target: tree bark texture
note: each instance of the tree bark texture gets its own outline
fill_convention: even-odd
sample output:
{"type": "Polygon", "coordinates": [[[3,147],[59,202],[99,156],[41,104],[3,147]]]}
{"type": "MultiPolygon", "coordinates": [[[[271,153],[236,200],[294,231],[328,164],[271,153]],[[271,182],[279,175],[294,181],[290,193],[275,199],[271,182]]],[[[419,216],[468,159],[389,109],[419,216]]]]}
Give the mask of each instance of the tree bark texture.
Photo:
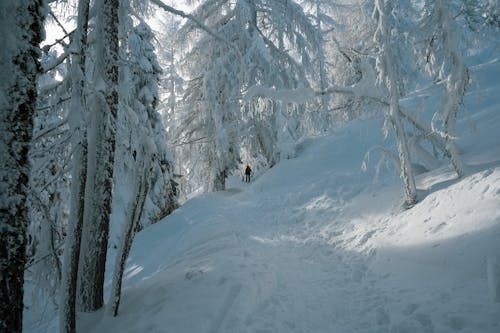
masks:
{"type": "Polygon", "coordinates": [[[87,38],[89,11],[89,0],[80,0],[78,6],[78,20],[72,48],[73,53],[71,67],[72,92],[71,111],[78,114],[71,116],[70,126],[73,131],[72,144],[74,152],[73,156],[70,213],[70,219],[68,225],[68,231],[65,246],[63,268],[63,274],[60,292],[60,333],[76,333],[76,299],[79,258],[81,245],[85,198],[85,190],[87,178],[87,156],[88,152],[85,119],[86,108],[84,95],[85,83],[84,79],[85,67],[85,55],[87,44],[87,38]]]}
{"type": "Polygon", "coordinates": [[[43,36],[43,2],[39,0],[34,1],[2,0],[0,4],[0,39],[2,46],[0,68],[1,81],[0,86],[0,246],[0,332],[16,333],[22,331],[24,275],[27,221],[28,217],[26,205],[30,165],[28,158],[28,152],[32,138],[33,120],[37,97],[36,81],[40,68],[39,59],[40,55],[39,46],[43,36]]]}
{"type": "Polygon", "coordinates": [[[119,0],[103,0],[102,7],[98,16],[97,29],[102,35],[102,41],[98,43],[96,58],[97,63],[94,78],[97,84],[97,100],[94,111],[94,121],[89,136],[89,156],[88,179],[86,189],[84,227],[83,225],[81,261],[79,269],[80,284],[79,289],[79,304],[82,311],[89,312],[97,310],[103,306],[103,289],[109,230],[109,222],[111,210],[113,179],[113,170],[116,135],[116,123],[118,108],[118,52],[119,48],[118,31],[118,18],[119,0]]]}
{"type": "Polygon", "coordinates": [[[115,269],[115,273],[113,276],[113,280],[112,295],[110,300],[112,315],[117,317],[121,296],[121,290],[123,274],[125,269],[126,261],[128,257],[131,247],[135,232],[136,226],[140,221],[144,207],[148,190],[148,184],[146,172],[147,168],[143,168],[144,172],[138,175],[138,181],[132,203],[131,203],[128,216],[128,220],[125,225],[117,255],[115,269]]]}
{"type": "Polygon", "coordinates": [[[411,207],[417,203],[417,193],[408,145],[408,138],[403,124],[401,118],[401,114],[399,102],[400,93],[398,87],[398,83],[399,79],[394,64],[395,63],[390,38],[390,27],[388,27],[387,19],[392,11],[390,3],[386,0],[379,0],[376,4],[378,11],[379,28],[377,33],[378,41],[381,45],[383,51],[380,56],[380,60],[382,64],[384,80],[389,92],[389,110],[388,117],[394,130],[397,146],[400,165],[400,176],[403,183],[403,189],[406,207],[411,207]]]}

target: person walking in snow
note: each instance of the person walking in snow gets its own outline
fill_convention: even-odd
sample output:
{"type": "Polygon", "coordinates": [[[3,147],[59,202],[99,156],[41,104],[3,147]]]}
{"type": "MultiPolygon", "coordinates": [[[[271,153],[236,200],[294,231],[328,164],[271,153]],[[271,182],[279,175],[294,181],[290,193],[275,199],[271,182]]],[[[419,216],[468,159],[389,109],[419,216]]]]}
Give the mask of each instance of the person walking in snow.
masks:
{"type": "Polygon", "coordinates": [[[252,170],[248,164],[247,165],[245,169],[245,182],[250,182],[250,178],[252,171],[252,170]]]}

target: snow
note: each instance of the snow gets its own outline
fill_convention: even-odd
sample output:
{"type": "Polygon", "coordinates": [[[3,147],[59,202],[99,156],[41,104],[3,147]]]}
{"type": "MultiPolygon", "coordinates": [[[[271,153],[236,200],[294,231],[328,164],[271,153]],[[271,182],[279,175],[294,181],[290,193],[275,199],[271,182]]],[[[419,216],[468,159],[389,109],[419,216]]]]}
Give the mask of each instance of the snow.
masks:
{"type": "MultiPolygon", "coordinates": [[[[500,60],[470,68],[478,81],[486,82],[479,99],[475,90],[470,88],[465,101],[469,114],[460,114],[457,130],[459,148],[467,166],[464,178],[456,179],[452,166],[446,165],[416,177],[419,201],[410,211],[400,208],[403,201],[399,177],[394,170],[381,170],[378,181],[374,182],[375,167],[369,164],[365,174],[360,170],[364,155],[371,147],[384,144],[381,118],[359,120],[337,129],[330,135],[306,139],[297,148],[297,157],[283,161],[246,184],[236,177],[230,180],[227,191],[201,195],[190,200],[164,220],[143,230],[135,237],[124,277],[124,288],[118,317],[114,318],[104,310],[91,314],[79,314],[79,332],[229,332],[381,332],[402,333],[425,332],[500,332],[500,155],[499,114],[500,98],[494,94],[500,86],[496,75],[500,69],[500,60]],[[478,131],[469,131],[471,121],[478,131]]],[[[30,321],[26,332],[43,332],[39,321],[30,321]]],[[[49,322],[45,331],[50,332],[52,327],[49,322]]]]}

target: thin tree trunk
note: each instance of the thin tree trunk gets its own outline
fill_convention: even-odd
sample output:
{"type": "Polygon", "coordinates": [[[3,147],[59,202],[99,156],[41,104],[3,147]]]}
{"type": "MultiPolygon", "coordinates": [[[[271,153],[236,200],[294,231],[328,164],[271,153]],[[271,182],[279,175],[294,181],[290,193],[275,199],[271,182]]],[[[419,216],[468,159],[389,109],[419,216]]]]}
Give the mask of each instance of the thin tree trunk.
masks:
{"type": "Polygon", "coordinates": [[[440,27],[443,31],[444,41],[444,46],[452,62],[452,67],[446,83],[446,91],[444,107],[441,113],[444,114],[444,122],[446,149],[455,170],[459,178],[463,176],[465,167],[460,157],[456,143],[456,120],[460,104],[462,103],[469,77],[467,68],[458,50],[449,12],[447,6],[442,0],[438,0],[436,4],[438,12],[438,17],[441,17],[440,27]]]}
{"type": "Polygon", "coordinates": [[[41,0],[34,1],[2,0],[0,4],[0,34],[7,45],[2,45],[2,56],[6,56],[0,63],[0,75],[2,79],[0,85],[0,228],[0,332],[21,333],[22,327],[25,255],[28,213],[25,205],[27,198],[29,170],[28,152],[32,137],[33,121],[37,97],[36,80],[40,69],[39,60],[39,44],[42,40],[43,24],[43,4],[41,0]],[[2,14],[9,15],[2,18],[2,14]]]}
{"type": "Polygon", "coordinates": [[[391,45],[389,33],[389,28],[387,25],[387,14],[390,10],[388,0],[378,0],[376,4],[379,17],[379,25],[377,34],[379,42],[382,46],[383,51],[381,55],[381,61],[384,72],[384,79],[389,92],[389,112],[388,116],[395,133],[400,163],[400,176],[403,183],[403,189],[405,200],[405,205],[409,207],[413,206],[417,201],[417,194],[408,146],[407,136],[401,118],[401,114],[399,102],[398,78],[394,66],[394,58],[391,51],[391,45]]]}
{"type": "Polygon", "coordinates": [[[67,236],[65,244],[62,282],[60,292],[60,333],[76,333],[76,299],[79,261],[84,213],[84,202],[87,177],[87,139],[85,121],[84,81],[85,65],[85,54],[87,43],[88,20],[89,14],[89,0],[80,0],[78,7],[78,21],[72,47],[74,52],[72,59],[72,94],[71,113],[77,113],[71,116],[70,125],[73,131],[72,144],[74,148],[72,172],[71,205],[67,236]]]}
{"type": "Polygon", "coordinates": [[[148,189],[147,175],[145,166],[143,167],[144,171],[138,177],[139,179],[135,189],[134,200],[130,206],[128,220],[124,228],[121,241],[120,247],[119,247],[116,259],[115,272],[113,276],[112,290],[112,294],[110,299],[111,309],[113,316],[117,316],[121,297],[121,291],[123,274],[125,269],[126,261],[128,257],[134,236],[136,226],[139,222],[141,218],[143,210],[148,189]]]}
{"type": "Polygon", "coordinates": [[[398,152],[400,163],[400,176],[402,180],[403,184],[403,188],[405,199],[405,203],[407,207],[411,207],[417,203],[417,194],[414,177],[412,169],[407,140],[406,135],[403,124],[401,122],[399,115],[396,110],[390,117],[394,129],[397,142],[398,152]]]}
{"type": "MultiPolygon", "coordinates": [[[[327,87],[327,82],[325,60],[325,55],[323,47],[324,42],[321,29],[321,18],[320,1],[316,0],[316,17],[317,31],[319,44],[318,55],[319,66],[320,84],[320,88],[323,92],[327,87]]],[[[326,119],[328,112],[329,99],[329,95],[325,94],[321,94],[321,109],[323,116],[326,119]]],[[[327,124],[324,125],[327,126],[327,124]]]]}

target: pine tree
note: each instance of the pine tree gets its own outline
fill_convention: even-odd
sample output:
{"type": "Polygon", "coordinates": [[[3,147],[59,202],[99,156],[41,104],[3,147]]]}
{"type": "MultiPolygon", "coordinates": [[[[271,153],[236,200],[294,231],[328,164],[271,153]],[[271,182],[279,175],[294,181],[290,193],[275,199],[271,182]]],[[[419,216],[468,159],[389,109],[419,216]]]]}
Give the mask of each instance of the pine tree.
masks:
{"type": "Polygon", "coordinates": [[[119,240],[110,301],[110,310],[115,317],[117,315],[121,296],[121,284],[127,258],[136,232],[148,224],[156,222],[173,211],[177,206],[170,170],[170,154],[166,146],[166,134],[158,113],[156,109],[158,105],[158,85],[161,69],[157,61],[152,43],[154,36],[148,25],[143,22],[132,28],[132,20],[122,17],[122,43],[123,53],[127,60],[122,67],[120,75],[124,86],[120,89],[122,110],[119,116],[118,134],[121,144],[117,148],[120,163],[116,163],[115,170],[119,178],[128,179],[127,183],[132,186],[132,193],[124,195],[122,200],[129,203],[119,240]],[[152,205],[146,207],[147,198],[152,205]]]}
{"type": "MultiPolygon", "coordinates": [[[[154,34],[146,23],[142,22],[133,28],[128,38],[128,47],[129,51],[127,65],[130,77],[131,90],[129,96],[129,105],[136,114],[140,122],[137,131],[132,130],[135,141],[140,143],[146,132],[150,142],[145,148],[145,159],[150,160],[149,191],[148,196],[153,206],[148,209],[147,216],[151,224],[171,213],[177,205],[174,192],[172,176],[172,159],[171,154],[166,144],[167,140],[167,134],[157,110],[159,106],[159,94],[158,87],[162,70],[157,60],[153,44],[154,34]]],[[[140,229],[146,225],[139,225],[140,229]]]]}

